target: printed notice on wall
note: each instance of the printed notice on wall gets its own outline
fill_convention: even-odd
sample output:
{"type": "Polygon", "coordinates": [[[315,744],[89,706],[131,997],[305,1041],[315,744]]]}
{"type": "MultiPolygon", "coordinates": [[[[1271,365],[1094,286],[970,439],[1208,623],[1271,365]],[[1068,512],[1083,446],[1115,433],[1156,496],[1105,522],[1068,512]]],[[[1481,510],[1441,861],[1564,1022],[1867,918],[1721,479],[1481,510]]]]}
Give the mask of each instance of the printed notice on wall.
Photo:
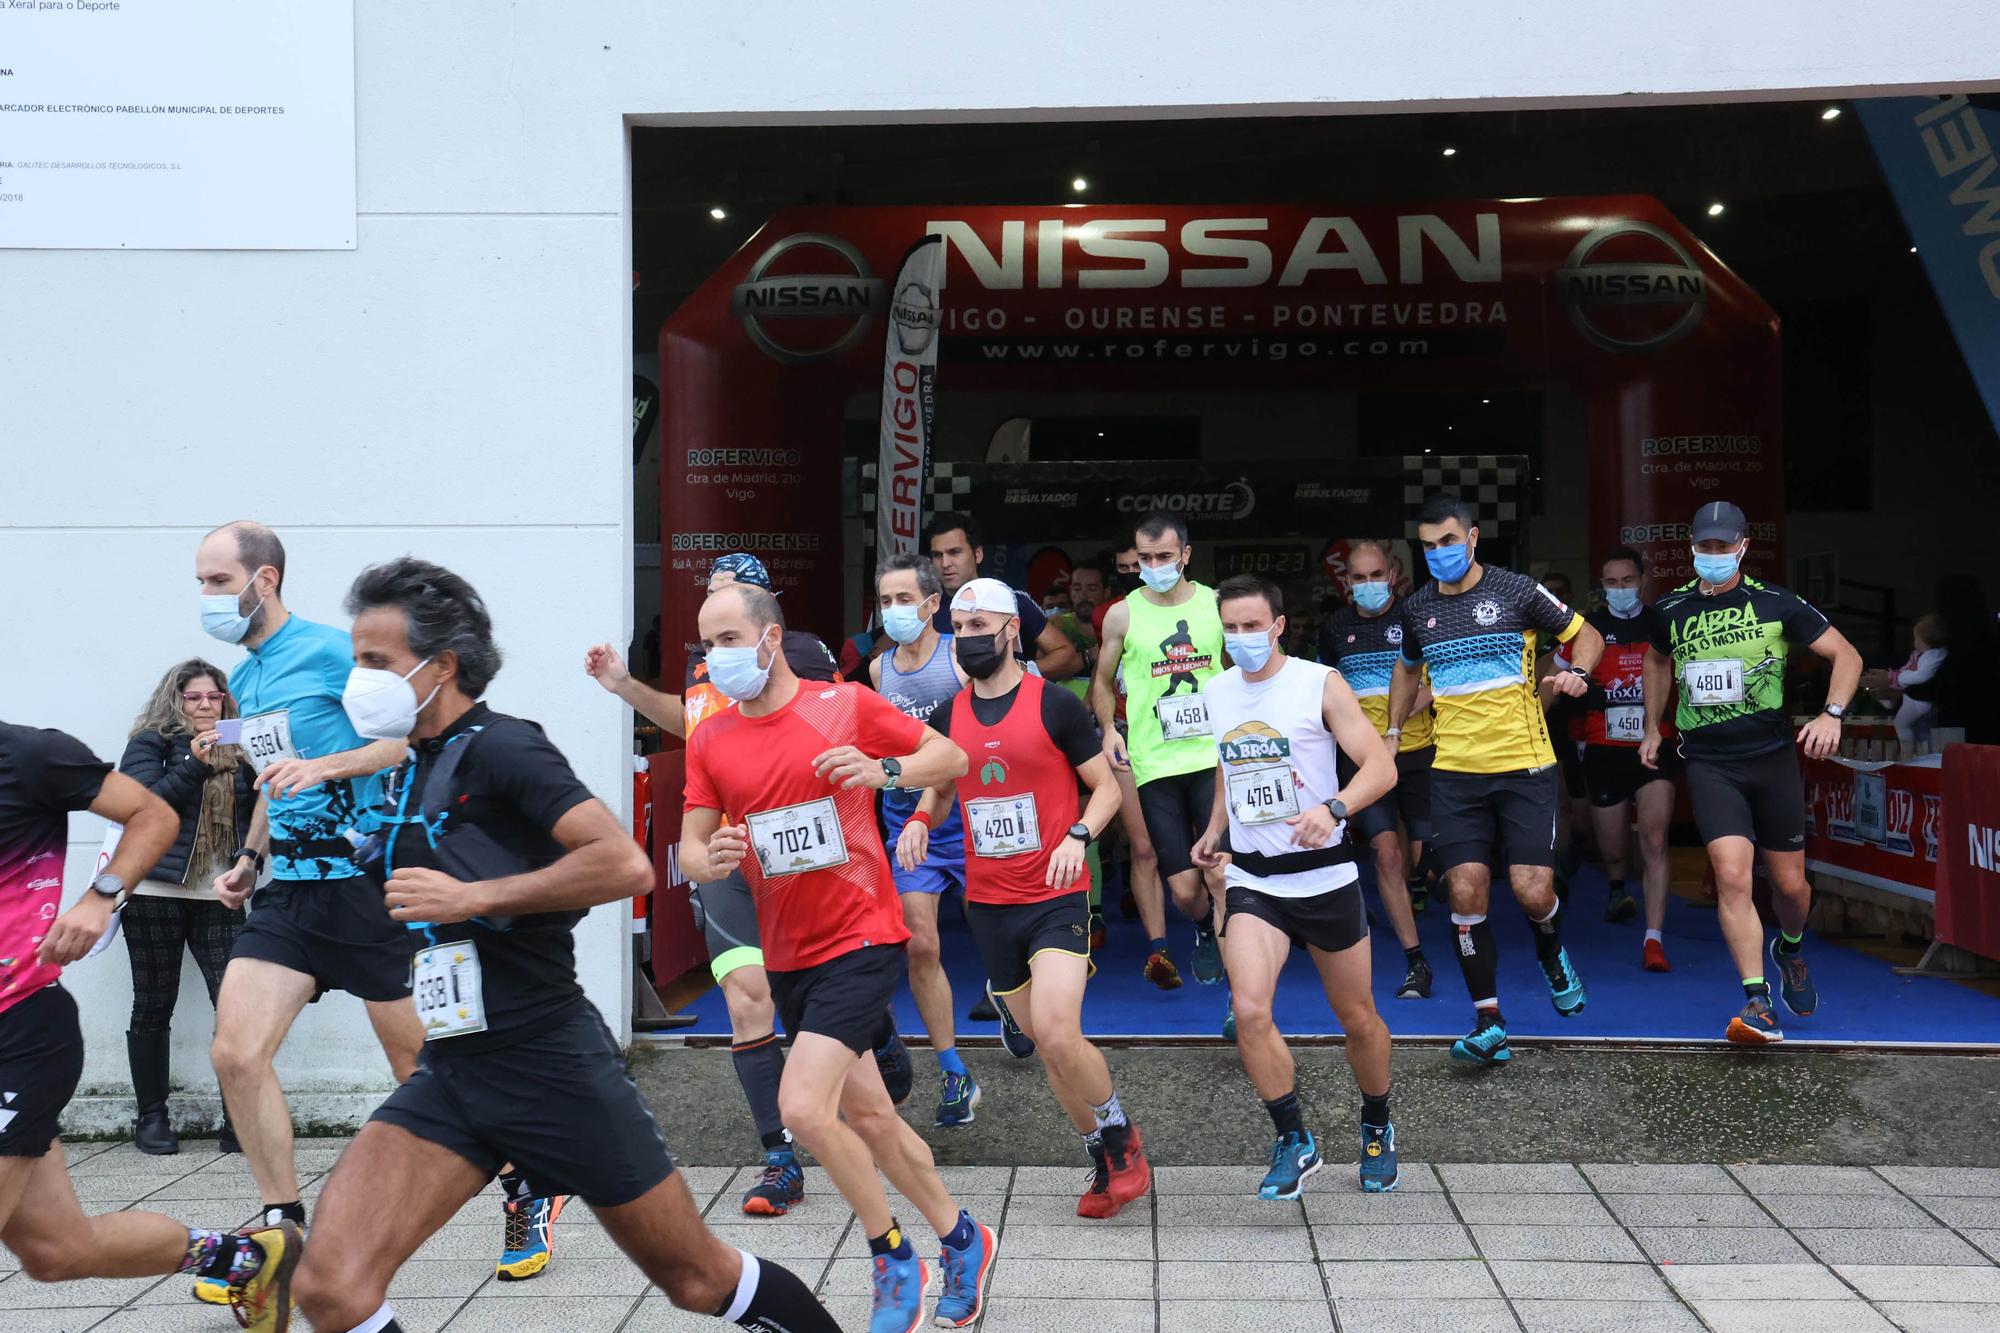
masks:
{"type": "Polygon", "coordinates": [[[0,248],[352,249],[355,236],[354,0],[0,0],[0,248]]]}

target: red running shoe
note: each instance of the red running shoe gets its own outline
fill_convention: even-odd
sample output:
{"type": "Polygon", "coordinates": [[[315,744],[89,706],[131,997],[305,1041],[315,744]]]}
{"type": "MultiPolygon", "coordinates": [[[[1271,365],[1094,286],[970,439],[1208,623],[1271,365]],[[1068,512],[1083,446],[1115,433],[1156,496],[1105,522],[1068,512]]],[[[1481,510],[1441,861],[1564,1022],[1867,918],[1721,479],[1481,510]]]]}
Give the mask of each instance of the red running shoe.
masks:
{"type": "Polygon", "coordinates": [[[1671,969],[1660,940],[1647,939],[1642,946],[1643,970],[1656,973],[1668,973],[1671,969]]]}

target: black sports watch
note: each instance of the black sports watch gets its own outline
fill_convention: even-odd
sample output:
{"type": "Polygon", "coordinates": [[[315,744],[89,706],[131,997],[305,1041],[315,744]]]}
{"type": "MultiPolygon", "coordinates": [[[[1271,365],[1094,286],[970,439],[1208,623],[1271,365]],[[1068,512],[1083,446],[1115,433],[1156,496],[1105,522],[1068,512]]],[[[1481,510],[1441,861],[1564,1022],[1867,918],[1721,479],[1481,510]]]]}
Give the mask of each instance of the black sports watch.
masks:
{"type": "Polygon", "coordinates": [[[124,894],[126,887],[125,882],[119,877],[107,872],[96,876],[88,886],[91,891],[108,899],[117,900],[124,894]]]}
{"type": "Polygon", "coordinates": [[[266,856],[245,845],[236,850],[230,858],[232,864],[247,857],[252,860],[254,872],[261,873],[266,863],[266,856]]]}
{"type": "Polygon", "coordinates": [[[887,789],[897,789],[900,785],[902,766],[899,760],[892,758],[883,758],[880,762],[887,781],[887,789]]]}
{"type": "Polygon", "coordinates": [[[1068,830],[1067,836],[1078,839],[1087,847],[1095,840],[1095,836],[1084,822],[1078,822],[1068,830]]]}
{"type": "Polygon", "coordinates": [[[1837,720],[1844,719],[1847,714],[1847,706],[1830,702],[1825,705],[1824,712],[1837,720]]]}
{"type": "Polygon", "coordinates": [[[1336,797],[1327,799],[1323,804],[1337,821],[1346,821],[1349,817],[1349,812],[1343,801],[1336,797]]]}

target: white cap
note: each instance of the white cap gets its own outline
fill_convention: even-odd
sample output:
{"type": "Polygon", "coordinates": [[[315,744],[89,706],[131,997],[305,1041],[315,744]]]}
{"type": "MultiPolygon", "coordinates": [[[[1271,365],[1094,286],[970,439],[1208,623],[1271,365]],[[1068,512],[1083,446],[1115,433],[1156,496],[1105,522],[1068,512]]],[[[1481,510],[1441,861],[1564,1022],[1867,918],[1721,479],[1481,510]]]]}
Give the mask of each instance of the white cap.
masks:
{"type": "Polygon", "coordinates": [[[999,579],[980,577],[969,581],[960,587],[951,600],[950,609],[955,612],[983,611],[1009,616],[1018,614],[1019,608],[1015,592],[999,579]]]}

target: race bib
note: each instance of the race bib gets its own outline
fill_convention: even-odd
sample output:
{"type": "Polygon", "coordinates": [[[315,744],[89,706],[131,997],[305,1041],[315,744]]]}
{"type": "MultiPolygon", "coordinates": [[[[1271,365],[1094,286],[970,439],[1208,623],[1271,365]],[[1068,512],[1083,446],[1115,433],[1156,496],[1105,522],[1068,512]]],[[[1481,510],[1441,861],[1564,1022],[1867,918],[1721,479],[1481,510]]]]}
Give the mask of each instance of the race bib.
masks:
{"type": "Polygon", "coordinates": [[[1604,712],[1605,738],[1612,742],[1638,743],[1643,741],[1645,728],[1643,706],[1631,705],[1608,707],[1604,712]]]}
{"type": "Polygon", "coordinates": [[[1295,817],[1301,812],[1294,775],[1290,767],[1274,765],[1229,773],[1227,777],[1227,795],[1233,817],[1240,823],[1247,826],[1266,824],[1295,817]]]}
{"type": "Polygon", "coordinates": [[[1163,697],[1156,703],[1156,712],[1160,722],[1163,739],[1169,742],[1211,736],[1205,697],[1198,694],[1163,697]]]}
{"type": "Polygon", "coordinates": [[[1743,662],[1737,658],[1689,662],[1682,669],[1682,688],[1688,702],[1698,707],[1741,703],[1745,698],[1743,662]]]}
{"type": "Polygon", "coordinates": [[[427,1040],[440,1040],[485,1030],[487,1026],[480,964],[475,945],[468,941],[428,947],[416,953],[413,966],[413,998],[427,1040]]]}
{"type": "Polygon", "coordinates": [[[964,816],[971,834],[974,855],[990,859],[1001,859],[1038,851],[1041,847],[1038,817],[1035,796],[1031,794],[980,799],[967,802],[964,807],[964,816]]]}
{"type": "Polygon", "coordinates": [[[835,802],[830,796],[748,816],[749,836],[766,878],[825,869],[845,864],[849,858],[835,802]]]}
{"type": "Polygon", "coordinates": [[[283,759],[294,759],[298,757],[291,740],[288,710],[280,710],[241,719],[240,744],[254,771],[260,774],[271,764],[283,759]]]}

